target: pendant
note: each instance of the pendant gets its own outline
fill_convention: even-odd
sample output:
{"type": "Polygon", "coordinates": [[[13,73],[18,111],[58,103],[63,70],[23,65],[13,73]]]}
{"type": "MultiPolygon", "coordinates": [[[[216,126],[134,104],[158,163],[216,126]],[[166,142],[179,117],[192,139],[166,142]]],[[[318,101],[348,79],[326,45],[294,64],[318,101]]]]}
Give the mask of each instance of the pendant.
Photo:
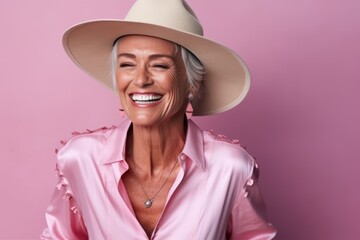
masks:
{"type": "Polygon", "coordinates": [[[150,199],[146,199],[144,203],[144,204],[146,208],[150,208],[152,205],[152,200],[150,199]]]}

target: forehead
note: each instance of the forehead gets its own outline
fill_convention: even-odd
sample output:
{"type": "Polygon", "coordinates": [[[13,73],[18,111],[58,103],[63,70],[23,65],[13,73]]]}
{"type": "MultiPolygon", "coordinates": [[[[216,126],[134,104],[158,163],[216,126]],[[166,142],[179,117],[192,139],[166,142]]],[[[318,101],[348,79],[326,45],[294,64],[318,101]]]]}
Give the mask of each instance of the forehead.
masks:
{"type": "Polygon", "coordinates": [[[138,51],[148,51],[154,54],[154,53],[175,55],[176,53],[176,44],[172,42],[162,39],[154,37],[141,35],[129,35],[120,38],[118,44],[118,50],[117,48],[118,53],[124,52],[128,52],[132,53],[138,51]]]}

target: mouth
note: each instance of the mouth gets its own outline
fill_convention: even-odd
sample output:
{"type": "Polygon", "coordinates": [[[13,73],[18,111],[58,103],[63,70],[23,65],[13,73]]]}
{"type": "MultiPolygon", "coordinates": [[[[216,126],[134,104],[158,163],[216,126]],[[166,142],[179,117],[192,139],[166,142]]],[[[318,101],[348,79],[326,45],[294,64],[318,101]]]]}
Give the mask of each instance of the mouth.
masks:
{"type": "Polygon", "coordinates": [[[162,99],[162,95],[156,94],[130,94],[130,99],[131,97],[132,101],[138,104],[152,104],[157,102],[161,100],[162,99]]]}

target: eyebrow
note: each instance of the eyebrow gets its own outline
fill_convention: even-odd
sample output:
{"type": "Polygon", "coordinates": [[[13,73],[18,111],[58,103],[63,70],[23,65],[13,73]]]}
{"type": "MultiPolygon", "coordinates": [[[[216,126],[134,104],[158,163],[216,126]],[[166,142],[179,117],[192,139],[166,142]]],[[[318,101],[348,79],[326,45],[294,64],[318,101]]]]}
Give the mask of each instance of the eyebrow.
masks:
{"type": "MultiPolygon", "coordinates": [[[[153,54],[148,57],[151,59],[164,58],[168,58],[172,60],[174,60],[175,57],[171,55],[165,54],[153,54]]],[[[129,53],[120,53],[119,55],[118,53],[118,58],[122,57],[126,57],[135,59],[137,57],[133,54],[129,53]]]]}

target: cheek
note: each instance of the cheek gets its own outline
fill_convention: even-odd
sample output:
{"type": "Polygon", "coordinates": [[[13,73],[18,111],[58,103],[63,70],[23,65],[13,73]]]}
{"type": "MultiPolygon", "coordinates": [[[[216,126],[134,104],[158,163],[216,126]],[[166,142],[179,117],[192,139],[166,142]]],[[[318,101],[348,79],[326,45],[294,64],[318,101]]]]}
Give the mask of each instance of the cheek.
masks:
{"type": "Polygon", "coordinates": [[[121,103],[124,107],[125,101],[126,94],[125,93],[130,81],[121,73],[117,73],[116,76],[116,80],[118,89],[118,93],[120,100],[121,103]]]}
{"type": "Polygon", "coordinates": [[[117,72],[116,76],[116,80],[118,88],[119,94],[124,91],[125,91],[130,82],[131,77],[129,75],[122,72],[117,72]]]}
{"type": "Polygon", "coordinates": [[[169,97],[165,111],[166,112],[173,110],[178,111],[182,108],[185,103],[186,99],[186,95],[187,89],[186,80],[177,78],[175,74],[170,77],[171,81],[168,81],[169,85],[168,86],[169,92],[169,97]]]}
{"type": "Polygon", "coordinates": [[[182,74],[180,73],[179,72],[177,77],[175,74],[171,75],[172,83],[172,89],[171,91],[174,96],[173,95],[174,101],[175,101],[183,103],[186,101],[186,94],[188,90],[186,77],[182,74]]]}

